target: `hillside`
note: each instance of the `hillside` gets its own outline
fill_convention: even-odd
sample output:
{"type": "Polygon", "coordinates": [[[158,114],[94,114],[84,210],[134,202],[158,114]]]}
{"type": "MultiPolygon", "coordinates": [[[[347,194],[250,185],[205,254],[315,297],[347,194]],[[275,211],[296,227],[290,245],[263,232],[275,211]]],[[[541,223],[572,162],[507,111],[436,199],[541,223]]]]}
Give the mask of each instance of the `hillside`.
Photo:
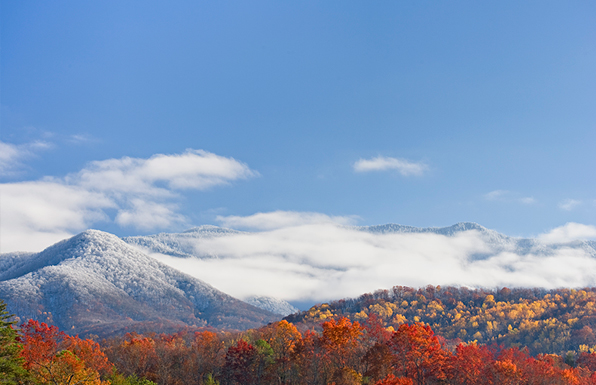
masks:
{"type": "Polygon", "coordinates": [[[51,323],[72,334],[87,333],[102,334],[130,330],[144,330],[161,327],[164,331],[190,327],[212,326],[218,328],[246,329],[260,326],[279,319],[277,315],[250,305],[232,297],[197,279],[189,276],[161,263],[133,248],[115,236],[101,231],[90,230],[58,243],[37,254],[14,254],[1,256],[0,263],[4,268],[0,274],[0,297],[6,301],[9,309],[22,319],[35,319],[51,323]],[[6,258],[8,263],[1,262],[6,258]]]}
{"type": "Polygon", "coordinates": [[[196,242],[200,240],[239,234],[239,231],[217,227],[217,226],[204,225],[190,229],[180,233],[162,233],[144,236],[135,236],[123,237],[122,240],[128,244],[141,247],[155,253],[159,253],[172,256],[185,258],[195,256],[210,257],[210,255],[202,253],[196,246],[196,242]]]}
{"type": "Polygon", "coordinates": [[[579,290],[567,289],[548,290],[540,289],[512,289],[488,290],[433,286],[420,289],[398,286],[391,289],[363,295],[355,299],[347,299],[314,306],[307,311],[284,318],[302,328],[317,327],[326,320],[343,317],[362,322],[374,315],[388,328],[397,330],[401,324],[419,322],[430,325],[437,334],[449,339],[486,344],[502,344],[507,347],[527,346],[532,354],[545,353],[563,353],[567,351],[579,351],[581,345],[586,345],[581,349],[596,348],[596,287],[579,290]]]}

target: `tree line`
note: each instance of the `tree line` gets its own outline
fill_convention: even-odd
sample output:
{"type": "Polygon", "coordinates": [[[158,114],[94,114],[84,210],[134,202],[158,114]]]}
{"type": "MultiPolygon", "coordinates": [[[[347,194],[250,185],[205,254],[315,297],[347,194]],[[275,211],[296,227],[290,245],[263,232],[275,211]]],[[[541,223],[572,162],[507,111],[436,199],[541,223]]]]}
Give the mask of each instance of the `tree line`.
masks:
{"type": "Polygon", "coordinates": [[[360,322],[342,316],[330,317],[314,328],[294,324],[285,320],[243,332],[205,330],[170,334],[130,334],[97,341],[67,335],[54,326],[30,320],[18,327],[12,323],[4,305],[0,301],[0,384],[50,384],[137,385],[228,384],[232,385],[269,384],[351,385],[356,384],[386,385],[475,384],[483,385],[596,384],[596,353],[587,348],[573,356],[549,354],[531,355],[527,348],[449,340],[435,334],[431,325],[420,322],[403,322],[396,328],[385,326],[383,319],[373,312],[360,322]]]}
{"type": "Polygon", "coordinates": [[[430,325],[436,333],[450,340],[502,345],[506,347],[527,347],[532,355],[556,353],[562,355],[567,353],[576,354],[582,351],[595,351],[596,345],[596,288],[547,290],[541,289],[504,289],[494,290],[433,286],[417,289],[396,285],[390,290],[382,290],[364,295],[355,299],[341,300],[315,306],[305,312],[295,314],[286,318],[290,322],[315,328],[329,318],[346,317],[353,321],[362,322],[372,315],[380,319],[385,327],[396,330],[401,324],[419,322],[430,325]]]}

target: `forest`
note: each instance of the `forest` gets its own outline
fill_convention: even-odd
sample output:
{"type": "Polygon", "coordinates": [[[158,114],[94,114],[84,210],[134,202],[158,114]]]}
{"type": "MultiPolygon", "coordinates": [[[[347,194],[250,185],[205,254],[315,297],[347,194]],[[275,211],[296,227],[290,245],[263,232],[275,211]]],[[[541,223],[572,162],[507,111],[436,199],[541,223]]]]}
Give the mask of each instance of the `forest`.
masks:
{"type": "Polygon", "coordinates": [[[526,347],[531,354],[564,354],[568,352],[593,351],[596,347],[596,288],[547,290],[543,289],[505,288],[494,290],[433,286],[417,289],[395,285],[391,290],[383,290],[363,295],[355,299],[342,300],[315,306],[305,312],[298,313],[285,318],[291,322],[315,327],[325,320],[342,316],[361,323],[374,313],[386,328],[396,330],[401,324],[419,322],[431,326],[436,333],[449,340],[502,345],[506,347],[526,347]]]}
{"type": "Polygon", "coordinates": [[[16,326],[5,306],[0,301],[0,384],[112,384],[116,385],[241,384],[311,384],[315,385],[366,384],[375,385],[478,384],[486,385],[509,384],[596,384],[596,353],[591,326],[594,319],[595,289],[555,290],[503,289],[492,291],[434,287],[416,289],[397,286],[392,289],[364,295],[359,298],[323,304],[263,327],[242,332],[210,329],[182,330],[175,334],[154,333],[138,334],[133,332],[101,340],[68,335],[56,327],[32,320],[16,326]]]}

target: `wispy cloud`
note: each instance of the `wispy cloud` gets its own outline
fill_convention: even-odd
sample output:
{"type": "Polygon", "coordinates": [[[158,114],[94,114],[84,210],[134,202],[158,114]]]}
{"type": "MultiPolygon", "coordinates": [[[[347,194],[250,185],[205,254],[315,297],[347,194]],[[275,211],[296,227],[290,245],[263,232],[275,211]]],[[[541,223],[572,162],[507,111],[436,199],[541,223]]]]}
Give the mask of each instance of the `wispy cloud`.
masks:
{"type": "Polygon", "coordinates": [[[37,152],[51,147],[50,143],[42,141],[36,141],[20,145],[12,144],[0,141],[0,176],[12,175],[23,168],[23,161],[34,156],[37,152]]]}
{"type": "Polygon", "coordinates": [[[521,197],[523,198],[519,198],[519,202],[525,204],[532,204],[536,203],[536,199],[533,197],[521,197]]]}
{"type": "Polygon", "coordinates": [[[67,137],[66,141],[72,144],[78,144],[89,143],[98,142],[99,140],[91,135],[87,134],[74,134],[67,137]]]}
{"type": "Polygon", "coordinates": [[[536,199],[533,197],[524,197],[517,193],[506,190],[495,190],[488,193],[484,194],[484,199],[490,201],[513,202],[524,204],[528,205],[536,203],[536,199]]]}
{"type": "Polygon", "coordinates": [[[509,194],[509,191],[505,190],[494,190],[484,195],[484,197],[486,200],[490,200],[492,201],[501,199],[509,194]]]}
{"type": "MultiPolygon", "coordinates": [[[[500,286],[544,287],[548,288],[588,286],[595,284],[596,260],[585,250],[566,245],[569,240],[596,236],[596,227],[577,224],[568,224],[539,237],[541,241],[528,250],[520,251],[513,244],[493,243],[490,236],[474,230],[462,232],[452,237],[430,233],[406,233],[382,234],[365,232],[328,221],[297,226],[292,221],[286,227],[210,238],[202,238],[191,241],[198,258],[179,258],[157,254],[153,255],[158,259],[212,284],[218,288],[235,296],[266,295],[292,300],[321,301],[353,296],[396,285],[423,286],[429,284],[495,287],[500,286]],[[557,247],[545,249],[544,243],[562,243],[557,247]]],[[[314,213],[305,213],[306,218],[314,213]]]]}
{"type": "Polygon", "coordinates": [[[574,209],[582,204],[582,201],[573,199],[566,199],[559,203],[559,208],[566,211],[570,211],[574,209]]]}
{"type": "Polygon", "coordinates": [[[357,220],[357,216],[329,216],[324,214],[311,212],[279,211],[264,213],[259,213],[248,216],[217,216],[216,220],[225,227],[229,227],[237,229],[262,230],[267,230],[317,224],[327,224],[331,223],[343,225],[354,225],[357,220]]]}
{"type": "Polygon", "coordinates": [[[115,211],[115,221],[118,225],[146,230],[167,227],[186,223],[186,218],[179,212],[176,201],[183,190],[203,190],[259,175],[245,164],[234,159],[199,150],[188,150],[181,154],[166,155],[160,154],[147,159],[129,158],[111,159],[93,162],[82,170],[62,178],[48,177],[38,181],[1,184],[2,194],[1,251],[24,250],[38,250],[74,232],[84,230],[97,221],[110,221],[109,212],[115,211]]]}
{"type": "Polygon", "coordinates": [[[395,170],[404,176],[408,176],[412,175],[417,176],[423,175],[428,169],[428,167],[425,163],[419,162],[413,162],[403,159],[379,156],[371,159],[360,159],[354,163],[353,167],[356,172],[364,172],[395,170]]]}

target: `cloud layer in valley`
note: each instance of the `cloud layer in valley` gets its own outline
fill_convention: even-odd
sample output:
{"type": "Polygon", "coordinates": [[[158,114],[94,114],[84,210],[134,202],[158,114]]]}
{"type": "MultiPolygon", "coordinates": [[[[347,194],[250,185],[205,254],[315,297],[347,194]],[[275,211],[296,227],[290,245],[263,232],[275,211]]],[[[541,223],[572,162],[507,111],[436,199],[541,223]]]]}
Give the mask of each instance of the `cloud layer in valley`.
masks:
{"type": "Polygon", "coordinates": [[[201,258],[180,258],[154,253],[159,260],[208,282],[222,290],[236,296],[265,295],[296,301],[321,301],[352,296],[397,285],[421,286],[429,284],[478,286],[491,287],[513,286],[544,287],[548,288],[588,286],[596,283],[596,260],[587,248],[579,247],[575,240],[596,237],[596,227],[571,223],[553,230],[533,241],[531,247],[521,250],[512,238],[495,241],[494,232],[473,230],[458,232],[453,237],[432,233],[377,233],[339,224],[329,216],[306,213],[302,222],[296,220],[300,213],[279,212],[263,213],[247,217],[221,217],[222,224],[244,224],[256,222],[261,231],[237,233],[218,237],[189,240],[194,251],[201,258]],[[268,216],[276,220],[270,228],[257,220],[268,216]],[[279,225],[284,214],[286,226],[279,225]]]}
{"type": "MultiPolygon", "coordinates": [[[[186,218],[178,212],[177,198],[182,190],[203,190],[259,175],[245,164],[236,160],[200,150],[188,150],[181,154],[166,155],[160,154],[144,159],[126,157],[92,162],[80,171],[61,178],[47,177],[41,180],[2,184],[1,252],[16,251],[37,251],[75,233],[86,229],[94,223],[111,220],[108,212],[116,212],[114,220],[119,225],[145,230],[170,227],[177,224],[186,225],[186,218]]],[[[9,146],[12,155],[6,155],[2,164],[9,169],[19,158],[19,148],[9,146]]]]}

